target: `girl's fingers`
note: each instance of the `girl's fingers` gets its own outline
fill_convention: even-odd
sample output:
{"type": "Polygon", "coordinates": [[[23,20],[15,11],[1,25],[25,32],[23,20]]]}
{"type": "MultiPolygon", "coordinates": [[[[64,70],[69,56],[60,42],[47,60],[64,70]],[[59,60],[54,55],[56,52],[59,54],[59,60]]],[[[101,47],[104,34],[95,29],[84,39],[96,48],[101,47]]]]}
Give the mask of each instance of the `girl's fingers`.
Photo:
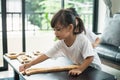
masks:
{"type": "Polygon", "coordinates": [[[70,70],[68,74],[71,75],[78,75],[82,73],[80,70],[70,70]]]}
{"type": "Polygon", "coordinates": [[[24,65],[23,65],[19,67],[19,71],[22,72],[20,71],[24,71],[26,66],[24,65]]]}

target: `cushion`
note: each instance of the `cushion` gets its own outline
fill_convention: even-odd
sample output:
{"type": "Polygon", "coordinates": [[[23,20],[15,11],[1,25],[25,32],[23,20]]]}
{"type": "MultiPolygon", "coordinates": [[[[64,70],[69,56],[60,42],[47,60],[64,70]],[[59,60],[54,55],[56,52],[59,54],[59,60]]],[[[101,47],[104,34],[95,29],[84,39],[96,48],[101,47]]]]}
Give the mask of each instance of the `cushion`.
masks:
{"type": "Polygon", "coordinates": [[[101,37],[101,43],[105,43],[115,45],[113,46],[118,46],[119,48],[120,44],[120,14],[118,19],[118,17],[109,18],[106,22],[105,27],[105,29],[101,37]]]}
{"type": "Polygon", "coordinates": [[[114,20],[115,19],[119,19],[120,21],[120,13],[117,13],[113,15],[114,20]]]}
{"type": "Polygon", "coordinates": [[[101,44],[99,45],[95,48],[95,49],[99,56],[100,57],[107,59],[111,61],[114,61],[120,63],[120,48],[117,47],[113,45],[109,44],[101,44]]]}
{"type": "MultiPolygon", "coordinates": [[[[100,57],[104,57],[103,58],[111,60],[116,61],[116,56],[119,52],[120,54],[118,47],[114,46],[115,45],[105,44],[99,44],[101,45],[97,46],[95,50],[96,50],[100,57]]],[[[120,57],[119,58],[120,60],[120,57]]]]}

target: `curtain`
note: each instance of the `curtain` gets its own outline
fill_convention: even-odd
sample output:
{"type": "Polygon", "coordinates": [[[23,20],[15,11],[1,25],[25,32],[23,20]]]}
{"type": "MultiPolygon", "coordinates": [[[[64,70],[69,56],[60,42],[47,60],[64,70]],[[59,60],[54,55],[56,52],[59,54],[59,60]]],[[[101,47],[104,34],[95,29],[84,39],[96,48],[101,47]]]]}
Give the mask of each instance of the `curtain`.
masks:
{"type": "Polygon", "coordinates": [[[112,13],[112,9],[111,11],[112,5],[111,0],[104,0],[104,2],[107,8],[106,13],[106,17],[112,17],[113,16],[112,13]]]}

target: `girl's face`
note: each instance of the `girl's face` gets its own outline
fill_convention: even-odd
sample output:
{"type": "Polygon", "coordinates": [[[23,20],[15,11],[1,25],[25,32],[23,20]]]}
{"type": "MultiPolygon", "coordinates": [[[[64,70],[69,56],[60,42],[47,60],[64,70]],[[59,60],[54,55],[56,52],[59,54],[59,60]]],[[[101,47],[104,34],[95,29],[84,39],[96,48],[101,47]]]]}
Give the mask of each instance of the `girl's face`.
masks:
{"type": "Polygon", "coordinates": [[[66,27],[59,25],[54,28],[54,29],[56,37],[60,40],[65,39],[67,39],[69,36],[71,32],[70,28],[69,27],[69,26],[66,27]]]}

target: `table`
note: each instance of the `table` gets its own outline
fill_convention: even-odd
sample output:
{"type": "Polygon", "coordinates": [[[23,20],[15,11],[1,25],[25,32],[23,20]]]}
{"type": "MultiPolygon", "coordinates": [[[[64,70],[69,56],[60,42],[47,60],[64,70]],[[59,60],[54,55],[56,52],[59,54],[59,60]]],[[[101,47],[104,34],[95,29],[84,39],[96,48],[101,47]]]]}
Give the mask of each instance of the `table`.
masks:
{"type": "MultiPolygon", "coordinates": [[[[83,73],[78,76],[72,76],[68,75],[68,72],[66,71],[60,72],[44,73],[36,74],[28,76],[22,75],[19,71],[19,67],[21,64],[18,60],[14,59],[15,60],[10,60],[8,57],[4,56],[4,58],[8,63],[9,64],[10,64],[14,71],[14,80],[20,80],[21,77],[22,79],[23,80],[116,80],[115,76],[112,75],[96,69],[92,67],[88,67],[83,73]]],[[[53,59],[49,59],[45,61],[34,66],[31,67],[39,67],[52,66],[56,66],[63,65],[63,66],[72,64],[72,62],[68,60],[68,59],[64,57],[59,57],[61,58],[53,59]]]]}

